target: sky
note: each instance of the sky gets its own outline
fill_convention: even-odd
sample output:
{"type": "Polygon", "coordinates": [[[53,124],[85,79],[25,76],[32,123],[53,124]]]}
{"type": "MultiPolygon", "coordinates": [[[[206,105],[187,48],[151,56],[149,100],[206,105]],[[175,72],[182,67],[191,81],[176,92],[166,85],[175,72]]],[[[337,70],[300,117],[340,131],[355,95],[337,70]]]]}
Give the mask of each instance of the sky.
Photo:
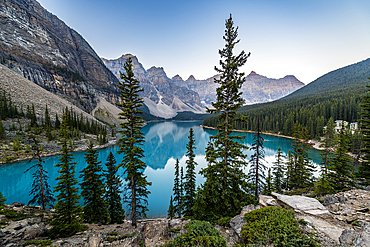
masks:
{"type": "Polygon", "coordinates": [[[124,54],[135,54],[146,70],[153,66],[162,67],[170,78],[178,74],[185,80],[192,74],[196,79],[206,79],[216,74],[214,67],[220,64],[218,50],[224,47],[225,20],[232,14],[234,25],[238,27],[238,37],[240,41],[234,49],[236,55],[242,50],[252,53],[240,71],[248,74],[252,71],[270,78],[281,78],[287,75],[293,75],[306,84],[331,71],[366,59],[370,57],[370,0],[278,0],[189,0],[185,1],[165,0],[38,0],[43,7],[60,18],[69,26],[81,34],[94,49],[99,56],[109,59],[115,59],[124,54]]]}

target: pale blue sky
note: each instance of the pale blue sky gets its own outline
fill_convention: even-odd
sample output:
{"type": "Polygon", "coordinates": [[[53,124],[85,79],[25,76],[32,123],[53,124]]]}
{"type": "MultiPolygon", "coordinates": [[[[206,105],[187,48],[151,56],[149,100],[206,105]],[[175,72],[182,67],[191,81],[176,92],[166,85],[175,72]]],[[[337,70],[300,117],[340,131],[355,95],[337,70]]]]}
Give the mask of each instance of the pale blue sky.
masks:
{"type": "Polygon", "coordinates": [[[168,76],[172,77],[178,74],[185,80],[192,74],[198,79],[205,79],[215,74],[214,67],[219,61],[218,49],[223,47],[224,22],[232,13],[235,25],[239,27],[239,36],[241,40],[235,51],[244,50],[252,55],[241,70],[249,74],[251,70],[271,78],[280,78],[286,75],[293,75],[306,84],[332,70],[370,58],[370,1],[366,0],[261,0],[257,1],[239,0],[178,1],[174,0],[131,0],[39,0],[40,4],[57,16],[83,36],[101,57],[112,59],[128,53],[135,54],[146,69],[152,66],[163,67],[168,76]]]}

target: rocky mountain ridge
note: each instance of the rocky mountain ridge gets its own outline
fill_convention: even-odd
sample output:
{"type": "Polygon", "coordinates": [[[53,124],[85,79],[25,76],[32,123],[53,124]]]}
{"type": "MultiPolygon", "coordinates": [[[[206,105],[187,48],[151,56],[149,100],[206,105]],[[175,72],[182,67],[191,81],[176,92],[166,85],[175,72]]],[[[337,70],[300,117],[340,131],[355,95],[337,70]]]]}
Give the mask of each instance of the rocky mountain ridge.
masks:
{"type": "Polygon", "coordinates": [[[171,118],[177,115],[178,112],[190,111],[196,113],[205,113],[205,109],[202,105],[198,93],[190,89],[176,85],[166,74],[162,67],[152,67],[147,70],[144,69],[143,65],[139,62],[137,57],[130,54],[126,54],[117,59],[112,59],[110,60],[102,58],[102,60],[117,78],[121,77],[119,71],[123,72],[124,70],[123,66],[128,58],[132,58],[133,70],[136,77],[140,82],[140,85],[144,90],[141,96],[143,97],[145,105],[149,108],[150,113],[155,116],[166,118],[171,118]]]}
{"type": "Polygon", "coordinates": [[[69,27],[56,16],[50,13],[46,10],[35,0],[8,0],[0,2],[0,62],[9,68],[31,81],[56,94],[63,95],[80,108],[90,113],[95,107],[97,103],[97,96],[102,96],[113,102],[118,101],[116,86],[118,82],[117,78],[106,68],[96,53],[81,35],[69,27]]]}
{"type": "MultiPolygon", "coordinates": [[[[247,76],[241,90],[243,92],[242,96],[245,100],[246,104],[264,103],[276,100],[285,96],[295,91],[304,86],[305,85],[292,75],[288,75],[283,78],[277,79],[268,78],[253,71],[247,76]]],[[[216,75],[205,80],[196,80],[192,74],[185,82],[178,74],[172,78],[173,82],[178,85],[198,92],[203,104],[208,106],[216,100],[216,89],[219,84],[214,83],[214,79],[219,79],[221,75],[216,75]]]]}

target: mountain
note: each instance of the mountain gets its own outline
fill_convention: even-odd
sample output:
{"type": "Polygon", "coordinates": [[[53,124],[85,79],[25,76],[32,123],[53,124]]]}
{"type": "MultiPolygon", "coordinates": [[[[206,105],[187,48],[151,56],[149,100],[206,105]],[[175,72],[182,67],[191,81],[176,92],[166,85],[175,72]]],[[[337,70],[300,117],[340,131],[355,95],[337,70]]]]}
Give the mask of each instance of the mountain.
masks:
{"type": "Polygon", "coordinates": [[[162,117],[167,119],[175,117],[180,112],[191,112],[200,114],[205,113],[205,109],[202,105],[198,93],[188,88],[176,85],[172,80],[168,78],[163,68],[161,67],[152,67],[147,70],[145,70],[142,64],[138,61],[137,57],[130,54],[126,54],[117,59],[102,59],[107,68],[109,68],[118,79],[120,75],[119,73],[124,71],[123,65],[128,58],[132,58],[133,70],[136,78],[140,81],[140,85],[144,90],[141,96],[143,97],[144,103],[148,108],[151,114],[155,116],[162,117]]]}
{"type": "MultiPolygon", "coordinates": [[[[318,78],[309,84],[289,95],[273,102],[245,106],[240,109],[239,113],[248,117],[248,123],[235,126],[233,127],[237,129],[254,130],[258,118],[260,119],[262,131],[277,133],[291,136],[293,133],[293,128],[296,122],[308,130],[310,138],[319,138],[323,133],[323,128],[331,117],[335,120],[344,120],[350,122],[354,122],[359,121],[361,109],[360,104],[364,94],[367,90],[366,85],[370,84],[370,58],[365,60],[330,72],[318,78]]],[[[209,118],[204,121],[203,125],[213,126],[217,125],[217,118],[209,118]]]]}
{"type": "Polygon", "coordinates": [[[101,59],[81,35],[69,27],[57,17],[46,10],[35,0],[8,0],[0,2],[0,62],[27,79],[54,93],[62,96],[85,111],[91,112],[96,106],[101,96],[109,101],[114,102],[118,100],[117,87],[118,80],[105,66],[101,59]]]}
{"type": "MultiPolygon", "coordinates": [[[[251,104],[268,102],[276,100],[285,96],[304,86],[304,84],[298,80],[295,76],[289,75],[279,79],[272,79],[258,74],[253,71],[246,77],[246,80],[241,89],[243,93],[242,97],[244,98],[247,105],[251,104]]],[[[214,82],[214,78],[219,79],[219,75],[214,76],[205,80],[197,80],[191,75],[185,82],[178,74],[172,78],[173,82],[179,86],[186,87],[199,93],[200,98],[204,104],[209,105],[216,100],[216,89],[219,85],[214,82]]]]}

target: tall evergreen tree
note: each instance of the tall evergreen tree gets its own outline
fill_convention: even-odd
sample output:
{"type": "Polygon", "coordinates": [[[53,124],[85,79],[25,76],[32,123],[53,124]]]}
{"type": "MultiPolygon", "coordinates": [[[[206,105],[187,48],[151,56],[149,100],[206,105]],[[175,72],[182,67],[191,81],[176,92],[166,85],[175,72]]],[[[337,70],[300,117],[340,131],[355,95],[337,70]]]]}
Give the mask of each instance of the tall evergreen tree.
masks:
{"type": "Polygon", "coordinates": [[[67,122],[66,115],[63,115],[61,129],[59,139],[59,145],[61,145],[61,156],[58,164],[54,165],[59,168],[58,173],[61,175],[55,179],[59,181],[54,188],[54,193],[58,193],[55,208],[54,206],[55,212],[51,221],[52,228],[50,231],[51,237],[56,237],[57,235],[64,236],[69,236],[86,228],[80,224],[82,220],[82,208],[78,205],[80,197],[77,186],[78,182],[75,176],[75,168],[76,162],[72,162],[74,158],[72,154],[73,147],[68,137],[68,132],[69,128],[67,122]]]}
{"type": "Polygon", "coordinates": [[[45,110],[45,114],[44,112],[45,116],[44,127],[52,127],[51,125],[51,121],[47,105],[46,104],[45,110]]]}
{"type": "Polygon", "coordinates": [[[47,206],[52,207],[55,200],[48,182],[48,178],[47,171],[43,167],[42,163],[43,163],[41,156],[41,148],[35,134],[31,134],[30,138],[33,142],[32,148],[34,152],[33,158],[37,158],[38,162],[30,167],[24,172],[27,172],[32,169],[36,169],[32,175],[34,179],[32,184],[32,188],[29,194],[34,196],[27,204],[33,205],[31,204],[41,205],[43,210],[45,211],[47,206]]]}
{"type": "Polygon", "coordinates": [[[0,209],[4,206],[5,206],[6,199],[0,191],[0,209]]]}
{"type": "Polygon", "coordinates": [[[270,196],[274,189],[272,178],[271,172],[271,168],[269,168],[268,171],[267,175],[266,180],[265,186],[262,193],[264,195],[268,195],[270,196]]]}
{"type": "Polygon", "coordinates": [[[3,126],[2,120],[0,118],[0,140],[4,140],[6,138],[6,134],[5,130],[3,126]]]}
{"type": "Polygon", "coordinates": [[[356,187],[353,179],[352,170],[353,169],[351,157],[347,155],[348,145],[348,141],[349,141],[344,132],[346,131],[342,128],[339,134],[339,139],[334,156],[330,158],[328,167],[329,171],[326,177],[330,183],[330,186],[334,188],[337,191],[341,191],[346,189],[350,189],[356,187]]]}
{"type": "Polygon", "coordinates": [[[335,125],[333,119],[334,118],[330,118],[325,129],[321,147],[325,148],[321,151],[321,154],[322,160],[321,165],[324,173],[327,174],[329,159],[331,155],[331,150],[334,146],[336,142],[337,136],[335,132],[335,125]]]}
{"type": "Polygon", "coordinates": [[[233,216],[237,214],[240,210],[241,206],[249,200],[249,187],[245,181],[246,177],[242,169],[246,166],[245,160],[246,156],[242,150],[247,147],[239,141],[244,137],[231,134],[232,130],[232,123],[239,121],[245,121],[245,119],[237,117],[236,112],[244,103],[240,90],[245,80],[244,73],[239,73],[239,67],[245,64],[249,55],[242,51],[239,55],[234,55],[233,50],[235,46],[240,40],[237,39],[238,31],[234,26],[231,14],[225,24],[226,28],[224,38],[226,44],[224,48],[218,51],[221,57],[220,64],[222,68],[214,68],[220,74],[220,78],[213,81],[220,85],[217,89],[217,98],[216,102],[212,102],[213,109],[208,109],[209,113],[218,114],[218,118],[221,123],[217,127],[218,132],[215,136],[211,136],[206,151],[206,159],[209,165],[200,172],[206,179],[198,193],[194,210],[197,219],[207,219],[211,221],[216,220],[220,217],[233,216]]]}
{"type": "Polygon", "coordinates": [[[120,76],[123,80],[119,82],[120,94],[121,103],[116,104],[122,108],[122,113],[119,113],[121,119],[125,119],[126,121],[120,124],[120,131],[121,137],[119,140],[119,153],[123,154],[123,161],[118,165],[124,169],[125,180],[127,183],[125,186],[125,202],[129,203],[131,214],[132,225],[136,227],[137,225],[137,217],[146,217],[147,205],[147,198],[150,193],[148,189],[152,182],[148,182],[144,173],[146,165],[142,160],[144,156],[144,151],[141,146],[144,144],[145,140],[142,132],[141,132],[144,122],[139,114],[142,113],[138,108],[143,105],[143,101],[138,94],[144,90],[140,89],[139,82],[134,76],[132,69],[132,61],[130,57],[124,64],[125,73],[120,73],[120,76]]]}
{"type": "Polygon", "coordinates": [[[171,194],[169,207],[167,213],[168,213],[167,218],[171,219],[171,221],[174,216],[175,218],[175,208],[174,208],[172,195],[171,194]]]}
{"type": "Polygon", "coordinates": [[[281,193],[282,192],[284,175],[284,165],[283,160],[284,156],[280,146],[279,145],[277,152],[276,156],[275,154],[276,160],[274,163],[273,170],[273,182],[275,190],[279,193],[281,193]]]}
{"type": "Polygon", "coordinates": [[[179,161],[180,160],[176,159],[175,168],[175,174],[173,190],[174,195],[173,202],[174,209],[175,215],[176,213],[178,217],[181,217],[182,213],[182,187],[180,174],[179,161]]]}
{"type": "Polygon", "coordinates": [[[108,156],[107,161],[105,164],[107,168],[105,175],[106,179],[106,187],[105,200],[108,204],[107,206],[111,224],[116,223],[121,224],[125,217],[125,212],[122,206],[121,199],[119,193],[121,193],[120,189],[121,185],[121,178],[117,174],[118,169],[115,165],[116,161],[111,151],[108,156]]]}
{"type": "Polygon", "coordinates": [[[93,149],[93,144],[91,140],[90,142],[84,156],[87,166],[81,171],[80,171],[82,180],[80,184],[81,188],[81,194],[84,200],[84,205],[83,209],[84,221],[91,223],[108,223],[108,214],[107,205],[104,199],[104,180],[102,172],[104,170],[98,161],[98,151],[95,149],[93,149]]]}
{"type": "Polygon", "coordinates": [[[196,190],[196,177],[195,168],[197,164],[194,159],[195,159],[195,155],[194,151],[196,148],[195,146],[194,133],[192,128],[190,128],[189,135],[188,137],[189,141],[186,146],[187,150],[186,155],[188,159],[186,161],[186,170],[184,186],[184,197],[183,206],[184,214],[187,216],[191,216],[193,215],[193,211],[192,207],[194,206],[196,190]]]}
{"type": "Polygon", "coordinates": [[[362,161],[359,167],[358,171],[357,176],[362,186],[369,186],[370,184],[370,85],[369,85],[367,86],[368,90],[364,96],[363,97],[361,104],[361,115],[360,126],[362,137],[362,148],[361,150],[364,154],[363,158],[362,156],[362,161]]]}
{"type": "Polygon", "coordinates": [[[249,172],[248,175],[248,182],[249,182],[254,185],[254,190],[255,188],[254,194],[257,199],[259,195],[260,195],[263,190],[265,186],[265,178],[266,180],[265,174],[266,166],[262,163],[264,160],[265,155],[263,145],[263,141],[264,141],[261,135],[261,132],[259,118],[257,118],[257,130],[253,137],[253,141],[251,149],[254,153],[251,155],[249,172]]]}
{"type": "Polygon", "coordinates": [[[294,139],[292,143],[292,158],[293,166],[290,172],[290,185],[292,189],[298,189],[305,188],[309,187],[313,185],[313,173],[315,168],[312,163],[311,159],[309,157],[308,150],[310,149],[310,145],[308,142],[308,130],[303,126],[302,130],[297,122],[294,127],[294,133],[293,135],[294,139]]]}
{"type": "Polygon", "coordinates": [[[55,121],[55,129],[59,129],[60,127],[60,121],[57,113],[56,112],[55,121]]]}

